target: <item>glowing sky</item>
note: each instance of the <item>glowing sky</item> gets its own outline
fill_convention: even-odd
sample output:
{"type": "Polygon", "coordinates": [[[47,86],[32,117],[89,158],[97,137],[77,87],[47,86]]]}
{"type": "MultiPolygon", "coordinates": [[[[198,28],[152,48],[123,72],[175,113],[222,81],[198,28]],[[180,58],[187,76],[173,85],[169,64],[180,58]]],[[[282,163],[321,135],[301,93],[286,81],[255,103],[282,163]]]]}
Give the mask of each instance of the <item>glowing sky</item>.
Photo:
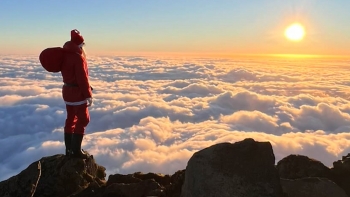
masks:
{"type": "Polygon", "coordinates": [[[25,1],[1,0],[0,5],[0,54],[37,54],[44,48],[51,46],[61,46],[69,37],[69,31],[76,28],[81,31],[86,40],[88,48],[90,54],[154,54],[198,54],[202,55],[213,54],[264,54],[269,53],[278,54],[285,53],[343,55],[348,55],[350,51],[350,13],[348,9],[350,5],[350,1],[344,0],[321,1],[313,0],[291,0],[287,1],[265,0],[252,0],[248,1],[236,0],[183,0],[171,1],[149,0],[145,1],[137,0],[96,1],[92,0],[80,1],[49,1],[45,0],[25,1]],[[292,42],[286,39],[283,34],[286,27],[297,21],[305,26],[306,36],[302,42],[292,42]]]}
{"type": "Polygon", "coordinates": [[[70,37],[70,30],[77,28],[85,37],[91,83],[94,88],[94,104],[90,109],[91,119],[82,147],[92,153],[97,163],[107,168],[107,174],[116,173],[150,172],[171,173],[185,168],[188,160],[196,151],[219,142],[235,142],[251,136],[258,141],[271,141],[277,161],[290,154],[303,154],[318,160],[328,166],[350,152],[350,77],[349,59],[327,59],[278,56],[227,58],[239,54],[303,54],[347,56],[350,52],[350,0],[291,0],[287,1],[267,0],[187,0],[165,1],[156,0],[74,1],[54,1],[40,0],[26,1],[0,0],[0,144],[4,151],[0,151],[0,181],[16,174],[41,157],[64,152],[63,135],[63,126],[66,114],[61,95],[62,77],[58,74],[49,73],[43,70],[37,57],[44,48],[63,45],[70,37]],[[284,34],[287,27],[294,23],[301,23],[305,29],[305,37],[297,43],[287,39],[284,34]],[[199,55],[190,58],[185,55],[199,55]],[[143,56],[150,54],[158,56],[143,56]]]}

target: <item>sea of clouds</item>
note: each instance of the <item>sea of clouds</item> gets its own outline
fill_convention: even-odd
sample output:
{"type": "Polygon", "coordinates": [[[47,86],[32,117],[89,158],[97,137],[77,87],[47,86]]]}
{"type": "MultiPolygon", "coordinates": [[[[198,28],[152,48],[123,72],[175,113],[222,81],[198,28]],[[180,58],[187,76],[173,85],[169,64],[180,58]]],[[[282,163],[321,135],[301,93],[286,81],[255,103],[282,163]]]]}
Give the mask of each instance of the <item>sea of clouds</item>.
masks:
{"type": "MultiPolygon", "coordinates": [[[[143,57],[88,57],[91,86],[95,87],[93,93],[94,103],[90,110],[91,121],[87,128],[82,148],[93,154],[97,163],[107,168],[107,175],[118,173],[125,174],[139,171],[171,174],[186,167],[188,159],[197,151],[217,143],[226,142],[232,143],[248,138],[253,138],[258,141],[270,141],[277,161],[291,154],[302,154],[318,160],[332,168],[332,163],[350,152],[350,70],[349,61],[330,59],[294,59],[272,58],[267,59],[245,58],[219,59],[211,58],[165,58],[143,57]]],[[[49,73],[42,68],[37,56],[0,56],[0,182],[23,171],[27,166],[43,157],[64,153],[63,128],[66,116],[65,105],[61,96],[62,79],[60,73],[49,73]]]]}

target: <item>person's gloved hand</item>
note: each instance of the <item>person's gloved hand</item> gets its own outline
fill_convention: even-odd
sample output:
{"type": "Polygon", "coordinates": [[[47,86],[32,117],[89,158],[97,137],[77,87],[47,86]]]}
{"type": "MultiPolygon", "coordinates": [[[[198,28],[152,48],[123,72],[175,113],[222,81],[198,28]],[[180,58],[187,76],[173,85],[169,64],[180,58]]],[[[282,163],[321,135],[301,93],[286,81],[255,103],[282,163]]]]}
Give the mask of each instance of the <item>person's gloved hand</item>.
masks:
{"type": "Polygon", "coordinates": [[[93,102],[92,98],[88,98],[86,99],[87,101],[87,106],[90,107],[91,106],[93,102]]]}

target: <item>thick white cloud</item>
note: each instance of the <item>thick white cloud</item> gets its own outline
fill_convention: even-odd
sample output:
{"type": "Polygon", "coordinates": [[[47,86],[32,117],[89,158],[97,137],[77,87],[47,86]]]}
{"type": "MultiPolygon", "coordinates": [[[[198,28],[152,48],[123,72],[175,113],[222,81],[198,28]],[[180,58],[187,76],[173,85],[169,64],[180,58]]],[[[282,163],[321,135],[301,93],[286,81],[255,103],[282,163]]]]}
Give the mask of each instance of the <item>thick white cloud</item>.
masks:
{"type": "MultiPolygon", "coordinates": [[[[92,153],[99,164],[105,166],[108,174],[119,173],[131,173],[137,171],[148,172],[173,173],[177,170],[184,169],[188,160],[194,152],[216,143],[225,142],[235,142],[249,137],[261,141],[268,141],[272,143],[277,161],[290,154],[303,154],[319,160],[329,166],[343,155],[347,155],[350,150],[350,92],[349,81],[350,71],[342,61],[313,59],[307,60],[259,59],[191,59],[136,57],[89,57],[90,80],[93,87],[94,104],[90,109],[91,121],[87,128],[82,147],[92,153]]],[[[66,114],[61,95],[62,78],[59,73],[48,73],[41,66],[37,57],[1,56],[0,61],[0,142],[2,149],[0,153],[0,181],[17,174],[31,163],[45,156],[64,153],[63,128],[66,114]]]]}

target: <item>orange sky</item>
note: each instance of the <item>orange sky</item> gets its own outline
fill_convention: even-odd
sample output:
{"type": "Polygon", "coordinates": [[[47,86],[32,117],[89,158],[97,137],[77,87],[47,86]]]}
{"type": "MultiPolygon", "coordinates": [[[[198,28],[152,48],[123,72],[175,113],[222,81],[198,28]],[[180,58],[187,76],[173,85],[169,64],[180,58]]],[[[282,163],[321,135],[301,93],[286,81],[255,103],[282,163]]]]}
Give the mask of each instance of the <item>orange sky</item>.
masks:
{"type": "Polygon", "coordinates": [[[213,56],[251,54],[257,55],[264,54],[302,54],[347,56],[350,52],[350,27],[345,24],[350,24],[350,14],[346,8],[350,7],[350,1],[333,1],[318,3],[311,0],[279,1],[265,0],[250,2],[234,0],[230,1],[219,0],[214,2],[195,0],[190,2],[183,0],[169,3],[151,0],[146,2],[133,0],[126,2],[113,2],[101,3],[90,0],[85,1],[83,5],[79,2],[64,3],[66,2],[39,1],[18,3],[7,0],[3,0],[0,15],[0,23],[2,23],[0,54],[37,54],[46,47],[55,46],[62,46],[64,42],[70,39],[70,29],[79,29],[86,41],[88,54],[97,55],[140,55],[145,54],[190,55],[194,54],[204,56],[209,55],[213,56]],[[294,22],[298,22],[305,27],[305,38],[299,42],[293,42],[285,38],[284,33],[285,29],[294,22]],[[74,7],[80,7],[78,12],[74,7]]]}

